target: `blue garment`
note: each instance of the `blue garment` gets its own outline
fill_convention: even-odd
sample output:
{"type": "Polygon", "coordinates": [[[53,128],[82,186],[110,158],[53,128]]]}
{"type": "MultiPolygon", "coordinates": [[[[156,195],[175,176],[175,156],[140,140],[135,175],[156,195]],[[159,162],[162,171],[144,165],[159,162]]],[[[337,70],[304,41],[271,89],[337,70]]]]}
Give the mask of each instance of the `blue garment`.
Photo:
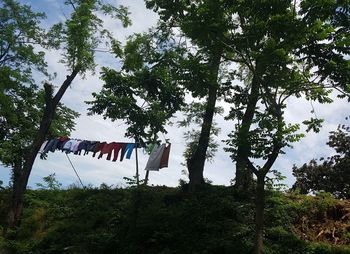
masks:
{"type": "Polygon", "coordinates": [[[125,149],[126,155],[126,159],[130,159],[133,149],[137,146],[136,145],[135,143],[128,143],[126,147],[126,151],[125,149]]]}
{"type": "Polygon", "coordinates": [[[41,153],[44,154],[45,154],[49,152],[49,151],[53,152],[54,150],[52,149],[53,147],[56,143],[57,139],[51,139],[46,145],[43,152],[41,153]]]}

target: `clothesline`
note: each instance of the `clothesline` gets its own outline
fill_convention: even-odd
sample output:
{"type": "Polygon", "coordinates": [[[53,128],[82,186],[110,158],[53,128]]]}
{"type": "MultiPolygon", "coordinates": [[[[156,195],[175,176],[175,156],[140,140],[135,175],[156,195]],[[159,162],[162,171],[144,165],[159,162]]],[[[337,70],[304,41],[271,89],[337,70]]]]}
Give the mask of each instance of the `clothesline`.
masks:
{"type": "MultiPolygon", "coordinates": [[[[65,153],[82,186],[84,186],[76,170],[68,156],[69,152],[80,156],[83,150],[84,151],[83,155],[86,155],[92,152],[94,158],[99,151],[98,159],[102,158],[104,154],[107,154],[106,160],[111,160],[113,154],[113,161],[117,161],[118,156],[120,151],[120,161],[122,161],[124,156],[129,160],[134,149],[136,150],[136,169],[137,185],[139,182],[138,163],[137,154],[138,143],[114,142],[109,143],[105,142],[74,139],[64,136],[45,141],[42,145],[39,151],[41,160],[46,156],[48,152],[54,152],[59,150],[65,153]]],[[[149,175],[149,171],[157,171],[161,168],[168,167],[168,163],[171,145],[166,139],[166,143],[161,145],[155,144],[148,144],[148,152],[150,155],[145,168],[146,172],[145,183],[147,184],[149,175]]]]}
{"type": "Polygon", "coordinates": [[[136,143],[116,142],[106,143],[108,142],[93,141],[76,139],[72,139],[68,137],[64,136],[51,139],[44,142],[41,147],[39,152],[41,155],[39,157],[43,159],[48,152],[55,152],[57,149],[67,154],[72,153],[76,155],[81,155],[83,150],[84,151],[83,155],[87,155],[91,151],[94,158],[99,152],[98,159],[102,158],[104,154],[107,154],[106,160],[111,160],[112,154],[114,155],[112,161],[117,161],[119,153],[120,151],[120,161],[122,161],[124,157],[129,160],[134,149],[137,145],[136,143]]]}

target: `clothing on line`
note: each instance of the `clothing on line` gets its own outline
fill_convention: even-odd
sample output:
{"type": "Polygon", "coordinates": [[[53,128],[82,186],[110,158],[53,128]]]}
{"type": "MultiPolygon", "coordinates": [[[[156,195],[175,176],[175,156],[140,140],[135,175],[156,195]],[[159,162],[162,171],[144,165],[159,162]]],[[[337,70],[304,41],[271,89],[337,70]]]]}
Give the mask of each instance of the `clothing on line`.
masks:
{"type": "Polygon", "coordinates": [[[112,143],[93,141],[82,140],[74,139],[70,139],[67,137],[59,137],[52,139],[48,140],[43,143],[40,149],[41,156],[39,157],[43,158],[47,152],[51,151],[60,150],[66,153],[73,153],[79,155],[81,155],[82,150],[84,150],[84,155],[88,154],[90,151],[93,152],[93,157],[95,157],[96,153],[100,152],[98,158],[102,158],[103,154],[107,154],[107,160],[111,159],[112,154],[114,152],[113,161],[116,161],[120,152],[120,161],[123,161],[124,156],[128,159],[130,159],[132,154],[133,149],[137,146],[135,143],[112,142],[112,143]]]}
{"type": "Polygon", "coordinates": [[[121,143],[113,142],[112,143],[106,144],[102,147],[100,155],[99,154],[98,159],[102,158],[103,154],[108,154],[107,159],[108,160],[112,159],[111,158],[112,152],[114,152],[114,156],[112,161],[116,161],[120,150],[121,150],[121,158],[120,160],[122,161],[125,151],[126,144],[125,143],[121,143]]]}
{"type": "Polygon", "coordinates": [[[136,144],[134,143],[129,143],[128,145],[127,143],[126,149],[127,153],[126,154],[126,159],[130,159],[131,157],[132,152],[133,150],[136,146],[136,144]]]}
{"type": "Polygon", "coordinates": [[[161,158],[161,159],[159,167],[160,168],[168,167],[168,164],[170,152],[171,145],[169,142],[168,146],[165,146],[162,157],[161,158]]]}
{"type": "Polygon", "coordinates": [[[165,145],[163,144],[160,146],[157,145],[152,151],[150,155],[146,165],[145,170],[152,171],[159,171],[159,168],[162,157],[164,151],[165,145]]]}

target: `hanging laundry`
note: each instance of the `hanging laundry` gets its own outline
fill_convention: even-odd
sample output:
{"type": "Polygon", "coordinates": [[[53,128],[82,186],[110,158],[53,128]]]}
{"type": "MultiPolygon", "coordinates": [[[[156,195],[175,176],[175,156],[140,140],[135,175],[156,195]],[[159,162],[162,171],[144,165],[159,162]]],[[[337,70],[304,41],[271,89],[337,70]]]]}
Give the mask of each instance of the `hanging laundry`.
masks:
{"type": "Polygon", "coordinates": [[[84,142],[81,140],[77,140],[75,144],[72,146],[71,151],[72,152],[76,154],[78,150],[78,148],[81,142],[84,142]]]}
{"type": "Polygon", "coordinates": [[[64,150],[67,154],[72,152],[76,152],[75,148],[76,150],[78,146],[78,145],[81,141],[82,140],[71,139],[65,143],[62,149],[63,152],[64,150]]]}
{"type": "Polygon", "coordinates": [[[57,138],[48,140],[43,143],[40,149],[41,156],[42,160],[48,151],[54,152],[56,150],[60,150],[66,153],[73,153],[77,155],[81,155],[82,150],[84,150],[84,155],[88,154],[89,152],[93,152],[93,156],[94,158],[99,151],[98,159],[102,158],[103,154],[107,154],[107,160],[111,160],[112,154],[113,152],[113,161],[116,161],[120,152],[120,161],[122,161],[126,153],[126,158],[130,159],[133,150],[136,146],[136,143],[113,142],[109,143],[105,142],[92,141],[75,139],[70,139],[67,137],[59,137],[57,138]]]}
{"type": "Polygon", "coordinates": [[[70,140],[68,137],[63,137],[65,138],[59,138],[59,144],[57,145],[57,149],[59,150],[63,150],[64,145],[70,140]]]}
{"type": "Polygon", "coordinates": [[[44,141],[39,150],[39,153],[43,153],[44,150],[48,142],[47,140],[45,141],[44,141]]]}
{"type": "Polygon", "coordinates": [[[128,143],[126,147],[126,159],[130,159],[131,157],[132,152],[133,150],[136,146],[136,144],[134,143],[128,143]]]}
{"type": "Polygon", "coordinates": [[[153,149],[147,162],[145,170],[152,171],[159,171],[161,159],[162,159],[163,153],[165,148],[165,144],[160,145],[162,146],[157,146],[153,149]]]}
{"type": "Polygon", "coordinates": [[[158,147],[156,143],[151,143],[150,145],[149,143],[145,149],[147,154],[151,154],[154,148],[157,147],[158,147]]]}
{"type": "MultiPolygon", "coordinates": [[[[127,143],[119,143],[121,148],[120,148],[121,150],[120,161],[122,161],[124,157],[126,150],[127,143]]],[[[114,157],[113,161],[116,161],[117,159],[117,155],[119,154],[115,154],[114,157]]]]}
{"type": "Polygon", "coordinates": [[[79,143],[77,151],[76,150],[75,154],[80,155],[81,155],[81,150],[86,150],[89,141],[85,140],[84,140],[79,143]]]}
{"type": "Polygon", "coordinates": [[[111,142],[113,143],[104,144],[98,157],[98,159],[103,158],[101,157],[105,154],[109,154],[107,156],[107,160],[110,160],[111,158],[112,152],[114,152],[114,156],[113,161],[116,161],[119,151],[121,148],[120,144],[116,142],[111,142]]]}
{"type": "Polygon", "coordinates": [[[168,145],[164,148],[163,155],[162,155],[159,168],[161,168],[168,167],[168,163],[170,152],[171,145],[169,142],[168,145]]]}
{"type": "Polygon", "coordinates": [[[84,155],[86,155],[90,152],[94,152],[96,149],[96,147],[101,143],[97,141],[87,141],[86,146],[83,148],[81,148],[85,150],[84,155]]]}
{"type": "Polygon", "coordinates": [[[94,158],[96,154],[96,153],[102,151],[103,148],[106,143],[107,145],[107,142],[98,142],[100,143],[96,144],[95,148],[93,152],[94,152],[93,155],[94,158]]]}
{"type": "Polygon", "coordinates": [[[43,151],[42,152],[40,156],[40,157],[42,160],[49,151],[54,152],[55,149],[51,149],[55,146],[57,146],[58,141],[59,143],[58,139],[50,139],[46,144],[43,151]]]}

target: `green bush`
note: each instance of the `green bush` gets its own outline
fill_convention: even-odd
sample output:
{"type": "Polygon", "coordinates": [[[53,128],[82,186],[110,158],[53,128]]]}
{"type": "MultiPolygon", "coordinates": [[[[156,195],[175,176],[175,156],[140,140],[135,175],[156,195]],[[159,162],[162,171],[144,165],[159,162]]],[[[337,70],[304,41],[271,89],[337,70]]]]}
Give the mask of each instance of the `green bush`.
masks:
{"type": "MultiPolygon", "coordinates": [[[[207,185],[195,194],[186,193],[183,187],[177,188],[140,186],[140,188],[116,189],[104,186],[100,188],[57,190],[28,190],[25,196],[25,207],[22,225],[14,234],[17,240],[9,241],[0,238],[0,248],[6,247],[16,253],[48,254],[53,253],[101,253],[144,254],[177,254],[196,253],[200,254],[251,253],[253,247],[254,231],[254,201],[248,194],[242,195],[233,188],[207,185]]],[[[288,254],[349,253],[345,247],[336,248],[325,244],[313,244],[301,240],[292,231],[293,223],[297,222],[301,215],[306,213],[317,214],[334,205],[332,198],[326,195],[315,198],[302,196],[294,193],[286,194],[268,190],[265,213],[265,254],[288,254]]],[[[0,190],[0,203],[4,196],[0,190]]]]}

